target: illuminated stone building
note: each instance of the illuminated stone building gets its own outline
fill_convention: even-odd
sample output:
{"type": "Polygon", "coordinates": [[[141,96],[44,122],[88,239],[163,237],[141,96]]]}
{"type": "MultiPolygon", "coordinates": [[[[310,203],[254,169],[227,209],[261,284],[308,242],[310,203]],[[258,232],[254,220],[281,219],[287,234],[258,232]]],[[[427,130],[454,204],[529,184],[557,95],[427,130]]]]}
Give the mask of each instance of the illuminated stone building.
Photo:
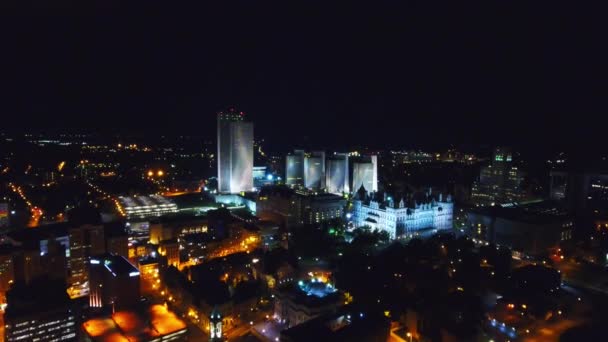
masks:
{"type": "Polygon", "coordinates": [[[408,238],[431,234],[441,230],[447,230],[453,228],[453,210],[454,206],[450,194],[444,198],[442,194],[434,196],[430,190],[424,194],[414,194],[410,197],[401,198],[397,203],[391,196],[384,195],[381,199],[376,193],[369,194],[361,187],[353,202],[353,222],[356,227],[361,227],[365,226],[387,232],[392,239],[401,238],[408,238]]]}
{"type": "Polygon", "coordinates": [[[221,193],[238,193],[242,191],[250,191],[253,187],[253,123],[245,121],[245,116],[243,112],[239,112],[231,107],[228,111],[218,113],[217,120],[217,146],[218,150],[217,154],[218,166],[218,191],[221,193]]]}

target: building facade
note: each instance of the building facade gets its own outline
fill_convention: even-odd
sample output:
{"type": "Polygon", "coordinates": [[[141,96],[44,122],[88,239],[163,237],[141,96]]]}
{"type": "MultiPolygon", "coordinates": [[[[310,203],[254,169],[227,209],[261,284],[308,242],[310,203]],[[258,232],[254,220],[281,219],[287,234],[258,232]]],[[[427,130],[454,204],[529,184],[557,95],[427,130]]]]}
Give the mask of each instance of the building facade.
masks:
{"type": "Polygon", "coordinates": [[[287,227],[302,224],[312,224],[343,217],[346,204],[346,200],[341,196],[325,193],[319,193],[307,190],[295,190],[285,186],[271,186],[262,188],[259,195],[256,210],[256,215],[261,218],[287,227]]]}
{"type": "Polygon", "coordinates": [[[327,159],[326,172],[326,188],[329,193],[337,194],[341,194],[350,192],[348,167],[349,163],[348,154],[334,154],[327,159]]]}
{"type": "Polygon", "coordinates": [[[358,191],[363,186],[366,191],[374,192],[378,191],[378,174],[377,167],[378,169],[377,156],[375,155],[371,155],[369,156],[361,156],[352,159],[352,177],[353,181],[351,189],[354,192],[358,191]]]}
{"type": "Polygon", "coordinates": [[[217,122],[217,146],[218,150],[217,154],[218,166],[218,191],[221,193],[238,193],[242,191],[250,191],[253,187],[253,123],[245,121],[245,116],[243,112],[237,112],[233,107],[227,111],[218,113],[217,122]]]}
{"type": "Polygon", "coordinates": [[[98,307],[111,306],[115,309],[131,309],[139,302],[140,296],[140,271],[124,257],[115,255],[106,254],[90,258],[89,270],[90,276],[90,292],[89,297],[90,307],[98,307]]]}
{"type": "Polygon", "coordinates": [[[467,234],[472,237],[512,248],[517,251],[533,255],[541,255],[552,248],[556,248],[560,242],[570,240],[574,229],[574,219],[567,211],[555,202],[551,201],[541,201],[533,203],[528,203],[524,205],[510,205],[479,208],[473,208],[467,211],[467,234]]]}
{"type": "Polygon", "coordinates": [[[8,342],[25,341],[77,341],[77,318],[70,306],[70,301],[66,292],[64,280],[55,280],[47,278],[40,278],[27,285],[20,282],[7,293],[8,305],[4,318],[5,324],[5,333],[4,340],[8,342]]]}
{"type": "Polygon", "coordinates": [[[89,224],[68,229],[70,247],[69,251],[68,266],[68,285],[76,288],[87,285],[88,280],[88,260],[90,256],[97,255],[105,253],[105,245],[104,228],[100,225],[87,225],[89,224]]]}
{"type": "Polygon", "coordinates": [[[304,162],[304,185],[307,189],[316,190],[325,189],[325,152],[321,151],[314,151],[305,157],[304,162]]]}
{"type": "Polygon", "coordinates": [[[303,185],[304,183],[304,150],[295,150],[294,152],[287,155],[286,158],[286,163],[285,184],[292,186],[303,185]]]}
{"type": "Polygon", "coordinates": [[[526,199],[526,194],[522,187],[522,183],[526,174],[513,164],[512,152],[506,148],[496,148],[493,154],[491,164],[481,169],[479,180],[474,182],[472,186],[471,197],[473,204],[480,206],[494,205],[519,202],[526,199]]]}
{"type": "Polygon", "coordinates": [[[381,200],[376,199],[360,192],[356,196],[353,204],[353,222],[356,228],[365,226],[387,232],[391,239],[402,238],[408,238],[430,234],[443,230],[450,230],[453,226],[453,215],[454,205],[449,194],[445,199],[441,193],[436,197],[429,191],[420,202],[407,203],[403,198],[397,203],[389,195],[381,200]]]}

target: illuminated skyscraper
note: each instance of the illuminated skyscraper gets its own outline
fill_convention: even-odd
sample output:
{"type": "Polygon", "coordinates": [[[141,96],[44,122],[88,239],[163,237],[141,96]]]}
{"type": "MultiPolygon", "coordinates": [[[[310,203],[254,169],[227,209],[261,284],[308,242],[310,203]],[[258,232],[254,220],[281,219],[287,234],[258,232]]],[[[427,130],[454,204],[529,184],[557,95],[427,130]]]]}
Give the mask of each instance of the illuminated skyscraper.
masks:
{"type": "Polygon", "coordinates": [[[496,148],[490,165],[481,169],[479,180],[473,183],[471,197],[474,204],[479,205],[495,205],[522,201],[528,196],[521,186],[525,175],[518,167],[513,165],[511,151],[506,148],[496,148]]]}
{"type": "Polygon", "coordinates": [[[286,174],[285,176],[286,180],[286,184],[291,186],[304,185],[304,150],[295,150],[294,152],[286,156],[286,174]]]}
{"type": "Polygon", "coordinates": [[[325,188],[325,152],[321,151],[315,151],[305,157],[304,162],[304,184],[307,189],[317,190],[325,188]]]}
{"type": "Polygon", "coordinates": [[[337,194],[341,194],[344,192],[350,192],[349,182],[348,161],[348,154],[335,154],[327,159],[326,174],[326,187],[328,192],[337,194]]]}
{"type": "Polygon", "coordinates": [[[227,111],[218,113],[217,123],[218,149],[217,157],[218,161],[218,191],[222,193],[237,193],[243,191],[250,191],[253,187],[253,123],[244,121],[244,112],[237,112],[233,107],[227,111]]]}
{"type": "Polygon", "coordinates": [[[377,156],[375,155],[364,157],[359,157],[353,161],[353,185],[351,189],[354,192],[358,191],[362,185],[367,191],[374,192],[378,191],[377,164],[377,156]]]}

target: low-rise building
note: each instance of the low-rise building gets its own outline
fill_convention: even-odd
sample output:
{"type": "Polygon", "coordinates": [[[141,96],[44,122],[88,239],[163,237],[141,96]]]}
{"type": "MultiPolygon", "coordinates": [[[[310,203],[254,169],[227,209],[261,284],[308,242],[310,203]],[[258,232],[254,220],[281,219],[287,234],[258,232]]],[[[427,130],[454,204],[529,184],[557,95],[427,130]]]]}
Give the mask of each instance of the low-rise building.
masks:
{"type": "Polygon", "coordinates": [[[534,255],[542,254],[549,249],[557,246],[562,241],[571,240],[574,227],[574,219],[557,203],[550,200],[520,205],[511,205],[469,209],[467,215],[468,225],[468,235],[493,243],[506,246],[518,251],[534,255]]]}
{"type": "Polygon", "coordinates": [[[346,204],[346,200],[342,197],[334,194],[304,190],[295,190],[285,186],[271,186],[262,188],[259,194],[256,213],[258,217],[288,227],[296,225],[318,223],[329,220],[343,217],[346,204]]]}
{"type": "Polygon", "coordinates": [[[274,318],[282,324],[289,328],[296,326],[309,320],[324,314],[333,313],[340,307],[343,302],[343,296],[331,283],[323,281],[319,279],[313,278],[309,280],[301,280],[296,283],[292,282],[278,288],[274,292],[275,297],[274,318]]]}
{"type": "Polygon", "coordinates": [[[84,341],[91,342],[137,341],[148,342],[155,341],[159,342],[168,341],[187,341],[187,328],[186,323],[164,305],[153,305],[142,311],[116,311],[110,316],[92,318],[86,321],[82,325],[82,329],[84,337],[84,341]]]}

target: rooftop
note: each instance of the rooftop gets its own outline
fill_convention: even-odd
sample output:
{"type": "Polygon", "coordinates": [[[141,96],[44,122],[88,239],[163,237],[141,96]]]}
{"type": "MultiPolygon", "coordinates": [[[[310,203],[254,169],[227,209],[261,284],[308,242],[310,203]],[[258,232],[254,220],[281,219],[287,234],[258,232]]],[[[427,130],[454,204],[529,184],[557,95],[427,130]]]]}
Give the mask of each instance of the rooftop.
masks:
{"type": "Polygon", "coordinates": [[[343,309],[334,314],[323,315],[288,329],[281,332],[281,338],[286,337],[290,341],[303,341],[326,340],[344,341],[348,340],[355,341],[384,340],[388,337],[390,324],[386,318],[378,314],[373,314],[343,309]]]}
{"type": "Polygon", "coordinates": [[[500,206],[482,207],[470,209],[470,212],[485,215],[493,216],[516,221],[534,224],[542,224],[559,222],[570,217],[567,211],[554,201],[539,201],[535,202],[518,204],[512,204],[500,206]]]}
{"type": "Polygon", "coordinates": [[[123,256],[107,254],[100,257],[95,257],[91,258],[90,263],[93,264],[102,264],[115,276],[138,276],[140,271],[125,258],[123,256]]]}
{"type": "Polygon", "coordinates": [[[83,323],[83,328],[89,338],[97,342],[109,342],[149,340],[176,333],[186,333],[186,324],[172,312],[162,305],[153,305],[143,313],[138,313],[131,311],[120,311],[115,313],[108,317],[96,318],[91,319],[83,323]]]}
{"type": "Polygon", "coordinates": [[[288,284],[279,288],[277,294],[289,297],[294,303],[295,303],[309,307],[322,307],[329,304],[341,302],[341,293],[332,285],[319,281],[308,280],[310,281],[300,281],[296,284],[288,284]]]}

